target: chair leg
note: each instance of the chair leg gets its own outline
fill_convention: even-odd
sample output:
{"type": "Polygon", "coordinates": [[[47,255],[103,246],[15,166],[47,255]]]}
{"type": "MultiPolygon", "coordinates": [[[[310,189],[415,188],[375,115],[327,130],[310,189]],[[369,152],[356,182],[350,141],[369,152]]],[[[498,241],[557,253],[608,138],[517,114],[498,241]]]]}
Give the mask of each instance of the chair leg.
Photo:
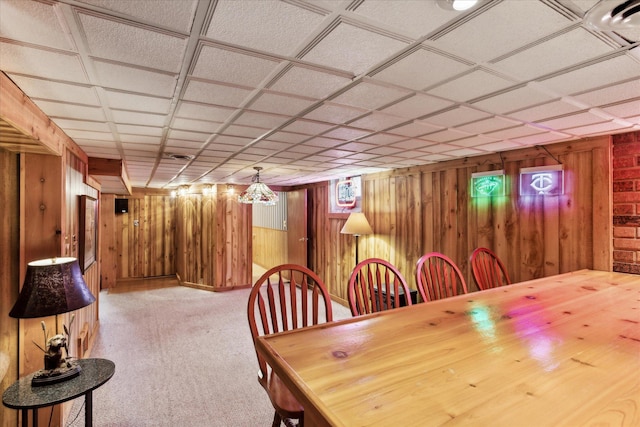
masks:
{"type": "Polygon", "coordinates": [[[280,415],[279,415],[277,411],[273,411],[275,412],[273,421],[272,426],[273,427],[280,427],[281,425],[282,419],[280,415]]]}

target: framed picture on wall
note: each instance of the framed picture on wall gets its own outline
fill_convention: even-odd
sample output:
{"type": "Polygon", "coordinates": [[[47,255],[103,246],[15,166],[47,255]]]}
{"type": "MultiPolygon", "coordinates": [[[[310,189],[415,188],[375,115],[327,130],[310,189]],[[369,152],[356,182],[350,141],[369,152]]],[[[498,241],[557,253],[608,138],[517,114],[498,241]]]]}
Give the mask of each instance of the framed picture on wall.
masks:
{"type": "Polygon", "coordinates": [[[97,200],[89,196],[80,196],[79,237],[78,260],[83,272],[96,261],[97,241],[97,200]]]}

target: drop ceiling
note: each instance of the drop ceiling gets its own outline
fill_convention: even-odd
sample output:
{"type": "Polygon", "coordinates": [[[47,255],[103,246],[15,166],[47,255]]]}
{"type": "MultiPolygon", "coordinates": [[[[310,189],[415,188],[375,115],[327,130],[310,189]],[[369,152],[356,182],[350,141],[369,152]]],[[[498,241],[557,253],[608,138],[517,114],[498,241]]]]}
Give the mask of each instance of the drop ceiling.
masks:
{"type": "Polygon", "coordinates": [[[133,187],[172,188],[185,184],[222,183],[248,184],[256,166],[262,166],[261,178],[269,184],[287,186],[438,162],[605,134],[640,130],[640,28],[598,32],[582,21],[586,12],[599,3],[595,0],[485,0],[466,12],[447,11],[432,0],[285,0],[77,0],[52,1],[0,0],[0,68],[92,158],[121,159],[133,187]]]}

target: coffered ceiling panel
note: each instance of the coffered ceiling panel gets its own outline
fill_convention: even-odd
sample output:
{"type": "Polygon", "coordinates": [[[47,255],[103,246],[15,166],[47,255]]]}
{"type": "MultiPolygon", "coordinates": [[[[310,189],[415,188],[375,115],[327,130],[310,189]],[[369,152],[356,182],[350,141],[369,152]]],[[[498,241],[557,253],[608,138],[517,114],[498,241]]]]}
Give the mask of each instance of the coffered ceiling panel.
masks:
{"type": "MultiPolygon", "coordinates": [[[[91,157],[122,159],[134,187],[167,188],[196,183],[249,183],[255,166],[262,166],[261,178],[269,184],[288,186],[515,149],[640,129],[640,34],[640,30],[595,30],[583,17],[599,0],[481,0],[464,12],[441,6],[447,1],[381,0],[41,0],[0,0],[0,68],[91,157]]],[[[612,7],[625,0],[606,0],[612,7]]]]}

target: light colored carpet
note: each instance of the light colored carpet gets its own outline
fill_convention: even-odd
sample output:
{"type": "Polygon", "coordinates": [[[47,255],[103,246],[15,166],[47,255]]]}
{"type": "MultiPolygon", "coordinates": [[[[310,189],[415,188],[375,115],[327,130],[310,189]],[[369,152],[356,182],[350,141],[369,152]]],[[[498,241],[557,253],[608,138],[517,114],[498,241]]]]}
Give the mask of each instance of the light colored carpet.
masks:
{"type": "MultiPolygon", "coordinates": [[[[270,426],[273,416],[273,409],[265,392],[257,382],[257,362],[246,317],[246,304],[250,289],[214,293],[185,287],[176,286],[158,289],[109,294],[103,291],[100,296],[100,331],[90,357],[111,359],[116,365],[115,377],[93,392],[94,427],[152,427],[270,426]]],[[[78,427],[84,425],[83,398],[75,400],[67,427],[78,427]]],[[[334,303],[334,316],[335,320],[351,317],[349,308],[334,303]]]]}

